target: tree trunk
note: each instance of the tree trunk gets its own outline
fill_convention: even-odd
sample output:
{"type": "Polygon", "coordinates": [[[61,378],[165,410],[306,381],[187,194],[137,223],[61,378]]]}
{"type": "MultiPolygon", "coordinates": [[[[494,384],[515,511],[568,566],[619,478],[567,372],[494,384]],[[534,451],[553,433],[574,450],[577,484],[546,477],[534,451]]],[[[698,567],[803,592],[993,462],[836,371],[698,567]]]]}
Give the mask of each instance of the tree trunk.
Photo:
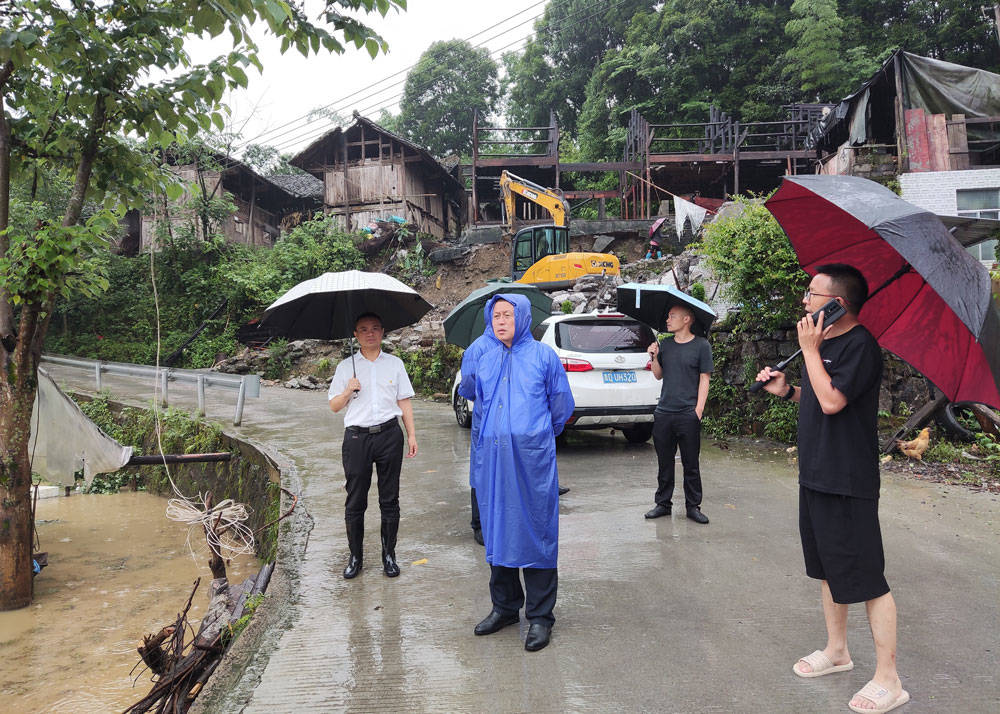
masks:
{"type": "MultiPolygon", "coordinates": [[[[34,401],[37,390],[37,370],[45,337],[51,318],[55,292],[36,302],[25,304],[21,311],[12,359],[6,362],[0,380],[0,611],[25,607],[31,603],[33,586],[31,553],[32,539],[31,500],[31,467],[28,447],[34,401]]],[[[105,102],[99,99],[90,122],[89,131],[79,163],[73,188],[63,221],[64,226],[76,226],[80,217],[105,121],[105,102]]],[[[0,146],[0,168],[6,159],[9,168],[9,143],[0,146]]],[[[0,296],[0,322],[5,308],[10,306],[6,296],[0,296]]],[[[0,67],[0,90],[3,86],[5,67],[0,67]]],[[[5,243],[0,246],[5,252],[7,247],[5,243]]],[[[0,106],[0,116],[5,117],[0,106]]]]}
{"type": "MultiPolygon", "coordinates": [[[[16,350],[5,376],[0,382],[0,610],[16,609],[30,605],[32,597],[31,537],[32,533],[31,508],[31,469],[29,458],[30,423],[37,386],[37,358],[31,354],[39,322],[39,306],[26,306],[22,312],[16,350]]],[[[47,316],[42,322],[47,325],[47,316]]]]}

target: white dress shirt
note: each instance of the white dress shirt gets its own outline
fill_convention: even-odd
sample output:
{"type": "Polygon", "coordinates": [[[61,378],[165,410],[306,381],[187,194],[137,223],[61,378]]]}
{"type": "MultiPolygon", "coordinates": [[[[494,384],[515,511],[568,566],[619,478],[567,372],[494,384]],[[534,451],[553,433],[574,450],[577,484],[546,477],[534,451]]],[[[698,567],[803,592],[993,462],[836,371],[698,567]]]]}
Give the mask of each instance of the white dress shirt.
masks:
{"type": "Polygon", "coordinates": [[[402,361],[398,357],[380,351],[375,360],[367,360],[360,351],[338,364],[328,392],[328,401],[344,392],[351,377],[356,376],[361,384],[361,391],[348,399],[344,419],[344,426],[370,427],[381,424],[402,414],[398,401],[409,398],[415,394],[402,361]]]}

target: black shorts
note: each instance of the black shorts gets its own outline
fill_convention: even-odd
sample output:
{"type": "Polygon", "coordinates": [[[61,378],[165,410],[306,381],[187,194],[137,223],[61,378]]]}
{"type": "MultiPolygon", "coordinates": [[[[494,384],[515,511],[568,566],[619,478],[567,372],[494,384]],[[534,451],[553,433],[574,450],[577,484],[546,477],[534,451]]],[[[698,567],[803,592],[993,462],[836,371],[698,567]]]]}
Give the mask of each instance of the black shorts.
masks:
{"type": "Polygon", "coordinates": [[[884,576],[884,554],[878,518],[878,499],[864,499],[825,493],[800,486],[800,533],[807,576],[828,582],[834,602],[844,604],[869,601],[888,593],[890,589],[884,576]]]}

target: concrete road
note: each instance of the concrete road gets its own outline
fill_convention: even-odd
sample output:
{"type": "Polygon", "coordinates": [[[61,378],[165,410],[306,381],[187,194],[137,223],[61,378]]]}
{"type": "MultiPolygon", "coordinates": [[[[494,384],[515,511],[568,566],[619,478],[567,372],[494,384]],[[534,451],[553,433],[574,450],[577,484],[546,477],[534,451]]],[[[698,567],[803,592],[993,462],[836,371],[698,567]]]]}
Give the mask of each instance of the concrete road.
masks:
{"type": "MultiPolygon", "coordinates": [[[[806,681],[790,672],[795,659],[825,645],[818,585],[803,574],[797,531],[797,489],[794,461],[783,451],[753,456],[705,444],[702,460],[707,527],[678,516],[644,521],[654,490],[655,456],[651,445],[629,446],[620,435],[583,434],[558,451],[561,482],[573,489],[561,499],[559,593],[552,644],[536,654],[524,651],[525,622],[488,637],[474,637],[471,628],[489,612],[488,567],[468,528],[468,432],[457,427],[448,406],[423,402],[415,404],[420,455],[404,462],[401,492],[402,522],[397,552],[403,571],[397,580],[383,577],[379,565],[377,502],[373,486],[366,538],[365,571],[352,582],[340,577],[347,553],[343,522],[343,474],[339,458],[342,419],[328,411],[324,394],[265,388],[261,399],[248,402],[240,434],[278,450],[289,462],[288,484],[300,489],[307,514],[287,526],[281,566],[292,575],[285,603],[268,603],[271,627],[247,640],[201,705],[209,711],[283,712],[342,711],[480,711],[847,712],[847,702],[874,672],[874,652],[862,605],[851,606],[849,639],[855,670],[806,681]]],[[[899,607],[899,670],[912,699],[905,712],[1000,712],[1000,586],[1000,501],[996,496],[890,476],[883,479],[881,509],[888,578],[899,607]]],[[[145,402],[150,396],[129,380],[105,378],[105,385],[145,402]]],[[[222,422],[232,413],[231,396],[209,404],[209,414],[222,422]]],[[[56,369],[58,380],[86,386],[91,375],[56,369]]],[[[195,396],[172,386],[171,398],[191,407],[195,396]]]]}

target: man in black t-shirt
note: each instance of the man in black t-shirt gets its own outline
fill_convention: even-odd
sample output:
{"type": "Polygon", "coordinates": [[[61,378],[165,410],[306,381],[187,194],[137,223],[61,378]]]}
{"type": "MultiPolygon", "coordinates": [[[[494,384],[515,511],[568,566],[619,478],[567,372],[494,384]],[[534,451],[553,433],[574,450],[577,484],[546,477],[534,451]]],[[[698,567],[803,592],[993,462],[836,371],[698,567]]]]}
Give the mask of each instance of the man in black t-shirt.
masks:
{"type": "Polygon", "coordinates": [[[711,347],[707,339],[692,333],[695,315],[690,307],[677,305],[670,308],[666,320],[666,330],[674,334],[658,344],[654,342],[648,348],[653,376],[662,382],[660,399],[654,413],[653,438],[658,460],[658,487],[655,494],[655,506],[644,515],[648,519],[671,515],[674,484],[674,459],[679,446],[682,461],[686,511],[687,517],[703,525],[710,521],[701,511],[702,491],[699,462],[701,421],[708,395],[710,377],[713,367],[711,347]]]}
{"type": "Polygon", "coordinates": [[[858,314],[869,293],[866,281],[858,270],[843,263],[819,266],[802,300],[807,314],[796,325],[804,362],[801,388],[788,384],[784,374],[766,367],[757,376],[768,392],[800,404],[798,435],[800,499],[800,531],[807,575],[821,581],[821,597],[828,639],[825,647],[795,662],[792,672],[801,677],[810,678],[854,668],[846,640],[848,604],[864,601],[876,649],[876,674],[848,703],[853,712],[888,711],[909,701],[909,694],[902,688],[896,666],[896,606],[884,576],[884,556],[877,512],[880,485],[877,434],[878,396],[882,371],[881,351],[872,334],[858,322],[858,314]],[[822,315],[815,323],[810,315],[835,298],[848,312],[834,324],[824,327],[822,315]]]}

